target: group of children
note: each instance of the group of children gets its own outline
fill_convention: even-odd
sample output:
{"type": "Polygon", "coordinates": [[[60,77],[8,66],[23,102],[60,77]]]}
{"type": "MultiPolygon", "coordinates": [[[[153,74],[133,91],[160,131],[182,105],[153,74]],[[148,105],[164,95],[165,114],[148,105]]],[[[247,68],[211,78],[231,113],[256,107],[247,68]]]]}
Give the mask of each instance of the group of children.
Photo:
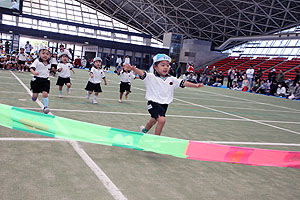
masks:
{"type": "Polygon", "coordinates": [[[29,67],[33,61],[35,59],[30,55],[29,55],[24,52],[24,48],[21,47],[19,53],[17,52],[16,51],[11,54],[3,55],[0,56],[0,69],[5,70],[9,70],[23,72],[26,70],[29,71],[29,67]]]}
{"type": "MultiPolygon", "coordinates": [[[[146,87],[146,95],[148,111],[150,113],[151,117],[145,126],[140,126],[140,132],[146,133],[157,123],[155,130],[155,135],[160,135],[165,123],[165,116],[169,104],[173,101],[174,89],[180,87],[197,87],[195,88],[203,87],[202,83],[195,84],[175,77],[168,74],[170,66],[171,58],[164,54],[158,54],[153,57],[153,73],[143,71],[129,64],[124,64],[122,69],[118,69],[117,73],[120,77],[120,98],[119,102],[122,102],[122,98],[125,91],[125,98],[127,99],[131,91],[131,80],[135,78],[137,74],[144,82],[146,87]]],[[[45,47],[40,49],[38,59],[36,59],[30,67],[30,71],[34,76],[31,82],[31,89],[33,92],[32,100],[36,101],[39,93],[42,93],[44,106],[43,111],[45,114],[49,113],[48,102],[48,97],[50,86],[49,74],[51,70],[56,71],[56,69],[51,64],[50,57],[51,53],[49,48],[45,47]]],[[[89,78],[85,90],[88,92],[86,97],[88,100],[94,91],[94,96],[92,100],[93,105],[97,103],[97,97],[102,91],[100,84],[103,78],[105,86],[107,82],[102,66],[102,62],[101,58],[97,57],[93,60],[94,65],[89,72],[89,78]]],[[[67,53],[62,53],[59,58],[61,62],[57,64],[58,77],[56,85],[59,85],[59,97],[62,97],[62,89],[64,85],[67,85],[67,92],[70,93],[71,82],[70,79],[70,71],[74,71],[71,64],[68,61],[69,58],[67,53]]]]}

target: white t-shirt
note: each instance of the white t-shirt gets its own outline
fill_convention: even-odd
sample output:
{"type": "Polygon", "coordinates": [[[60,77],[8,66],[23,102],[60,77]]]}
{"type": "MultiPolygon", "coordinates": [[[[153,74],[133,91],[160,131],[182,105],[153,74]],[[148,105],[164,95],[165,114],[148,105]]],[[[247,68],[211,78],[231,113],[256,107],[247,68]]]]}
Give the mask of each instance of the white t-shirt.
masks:
{"type": "Polygon", "coordinates": [[[153,73],[148,73],[144,72],[146,76],[142,77],[141,77],[144,81],[146,88],[146,97],[145,97],[148,101],[152,101],[161,104],[169,104],[173,101],[174,89],[180,87],[185,87],[183,86],[184,80],[180,79],[175,78],[177,77],[169,76],[164,79],[153,73]]]}
{"type": "Polygon", "coordinates": [[[53,57],[51,57],[50,63],[56,65],[58,64],[57,58],[53,57]]]}
{"type": "Polygon", "coordinates": [[[246,74],[247,74],[247,78],[253,78],[254,74],[254,69],[247,69],[246,74]]]}
{"type": "Polygon", "coordinates": [[[120,81],[123,82],[129,82],[129,83],[132,81],[130,80],[135,78],[135,74],[134,76],[133,72],[127,73],[122,70],[122,72],[121,70],[119,77],[120,75],[120,81]]]}
{"type": "Polygon", "coordinates": [[[26,61],[27,57],[27,54],[23,53],[19,53],[18,56],[17,56],[20,61],[26,61]]]}
{"type": "Polygon", "coordinates": [[[100,83],[101,83],[101,81],[104,77],[105,79],[105,75],[102,69],[98,69],[94,67],[93,66],[90,72],[91,74],[92,72],[94,77],[92,78],[90,77],[88,81],[90,81],[90,82],[95,84],[100,83]]]}
{"type": "Polygon", "coordinates": [[[58,70],[61,69],[63,70],[58,73],[59,77],[66,78],[70,77],[70,71],[73,67],[71,63],[65,63],[67,64],[61,63],[59,63],[57,68],[58,70]]]}
{"type": "Polygon", "coordinates": [[[116,61],[117,64],[121,64],[122,62],[122,61],[121,57],[118,57],[116,61]]]}
{"type": "Polygon", "coordinates": [[[48,78],[49,76],[49,72],[51,68],[51,64],[50,63],[46,65],[42,62],[41,61],[40,59],[36,59],[32,64],[30,67],[30,68],[34,68],[36,72],[37,72],[40,74],[35,77],[44,78],[48,78]]]}
{"type": "Polygon", "coordinates": [[[125,57],[124,64],[130,64],[130,58],[129,57],[125,57]]]}

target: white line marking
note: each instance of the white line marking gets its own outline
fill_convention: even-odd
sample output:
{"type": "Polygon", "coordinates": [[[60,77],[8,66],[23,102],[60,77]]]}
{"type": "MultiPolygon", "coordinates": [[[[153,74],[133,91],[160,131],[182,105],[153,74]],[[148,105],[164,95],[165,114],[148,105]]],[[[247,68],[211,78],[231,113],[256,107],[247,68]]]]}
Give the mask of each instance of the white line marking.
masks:
{"type": "MultiPolygon", "coordinates": [[[[103,184],[111,195],[112,195],[114,199],[119,200],[127,199],[120,191],[115,185],[109,178],[89,156],[78,144],[76,141],[69,141],[69,142],[73,148],[79,155],[82,159],[90,168],[95,174],[98,178],[103,184]]],[[[12,72],[11,73],[19,82],[25,89],[31,96],[32,94],[32,93],[26,85],[12,72]]],[[[38,100],[36,101],[41,108],[43,108],[43,104],[39,101],[38,100]]],[[[48,113],[52,115],[52,113],[50,112],[48,113]]]]}
{"type": "MultiPolygon", "coordinates": [[[[243,110],[249,110],[254,111],[252,110],[259,111],[274,112],[291,113],[300,113],[300,111],[295,111],[277,110],[261,109],[253,108],[235,107],[221,106],[217,106],[205,105],[203,106],[208,106],[216,108],[223,108],[243,110]]],[[[69,98],[67,97],[75,98],[84,99],[87,97],[81,96],[75,96],[67,95],[63,97],[65,98],[69,98]]],[[[125,101],[134,102],[140,102],[145,103],[148,101],[144,100],[132,100],[130,99],[125,101]]],[[[179,105],[190,106],[194,106],[192,105],[191,105],[183,103],[174,103],[173,101],[172,105],[179,105]]],[[[118,101],[119,99],[104,98],[100,98],[100,100],[109,100],[118,101]]],[[[25,92],[13,92],[16,94],[28,94],[25,92]]],[[[11,93],[11,91],[0,91],[0,93],[11,93]]],[[[58,97],[59,95],[48,94],[50,95],[48,96],[53,96],[58,97]]]]}
{"type": "MultiPolygon", "coordinates": [[[[62,109],[56,109],[52,108],[51,110],[61,112],[71,112],[94,113],[109,114],[124,115],[134,115],[145,116],[149,116],[149,114],[147,113],[139,113],[121,112],[104,111],[86,110],[80,110],[62,109]]],[[[169,114],[166,116],[171,117],[183,118],[200,119],[206,119],[230,121],[237,121],[252,122],[252,121],[244,119],[232,118],[227,118],[209,117],[192,116],[176,115],[169,115],[169,114]]],[[[300,124],[300,122],[281,121],[263,120],[257,120],[255,121],[264,122],[274,123],[293,124],[300,124]]],[[[20,108],[31,110],[37,110],[37,108],[22,107],[20,108]]]]}
{"type": "Polygon", "coordinates": [[[256,120],[249,119],[241,116],[229,113],[222,111],[212,108],[206,107],[208,106],[203,106],[199,104],[195,104],[187,101],[181,100],[177,98],[173,98],[176,99],[179,101],[193,105],[204,108],[215,111],[221,113],[235,117],[249,121],[253,122],[267,126],[281,130],[289,132],[300,135],[300,133],[295,131],[284,128],[279,127],[274,125],[267,124],[263,122],[256,120]]]}
{"type": "Polygon", "coordinates": [[[0,136],[0,141],[48,141],[52,142],[61,141],[67,142],[68,141],[63,139],[49,138],[10,138],[12,137],[5,138],[1,138],[0,136]]]}
{"type": "MultiPolygon", "coordinates": [[[[249,119],[241,116],[229,113],[212,108],[198,104],[197,104],[190,102],[186,101],[176,98],[173,99],[176,100],[183,102],[184,103],[185,103],[199,107],[205,108],[209,110],[213,110],[213,111],[228,115],[241,119],[243,119],[247,121],[253,122],[267,126],[281,130],[293,133],[299,135],[300,135],[300,133],[295,131],[284,128],[279,127],[274,125],[272,125],[256,120],[249,119]]],[[[145,91],[145,90],[140,88],[140,89],[145,91]]]]}
{"type": "MultiPolygon", "coordinates": [[[[261,102],[257,101],[251,100],[246,99],[232,96],[224,95],[225,94],[220,94],[212,92],[202,90],[201,92],[200,90],[197,92],[200,92],[212,94],[216,94],[216,95],[230,98],[242,100],[245,104],[245,100],[246,101],[259,104],[271,106],[281,108],[288,109],[294,111],[295,111],[295,109],[282,106],[271,104],[261,102]]],[[[234,91],[237,92],[239,91],[234,91]]],[[[254,95],[256,94],[251,94],[254,95]]],[[[258,95],[257,93],[256,95],[258,95]]]]}
{"type": "MultiPolygon", "coordinates": [[[[300,144],[294,143],[272,143],[254,142],[243,142],[225,141],[196,141],[199,142],[209,143],[222,144],[233,144],[252,145],[257,145],[274,146],[300,146],[300,144]]],[[[58,139],[54,138],[55,139],[45,138],[12,138],[14,137],[2,138],[0,136],[0,141],[29,141],[36,142],[34,141],[41,142],[39,141],[52,142],[70,142],[70,141],[62,139],[58,139]]]]}

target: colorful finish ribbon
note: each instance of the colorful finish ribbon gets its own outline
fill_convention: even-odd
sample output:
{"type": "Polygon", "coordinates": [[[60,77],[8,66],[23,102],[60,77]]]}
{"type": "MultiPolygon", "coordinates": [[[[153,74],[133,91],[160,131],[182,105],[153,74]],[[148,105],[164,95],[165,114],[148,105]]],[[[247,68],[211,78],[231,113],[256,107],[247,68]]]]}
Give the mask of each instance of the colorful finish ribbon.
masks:
{"type": "Polygon", "coordinates": [[[78,121],[56,116],[48,115],[7,105],[0,104],[0,125],[17,130],[43,135],[51,137],[107,145],[134,149],[136,150],[149,151],[161,154],[171,155],[177,157],[205,161],[210,161],[232,163],[262,166],[271,166],[296,168],[300,169],[300,152],[294,152],[273,150],[239,147],[192,141],[161,136],[158,136],[108,127],[84,122],[78,121]]]}

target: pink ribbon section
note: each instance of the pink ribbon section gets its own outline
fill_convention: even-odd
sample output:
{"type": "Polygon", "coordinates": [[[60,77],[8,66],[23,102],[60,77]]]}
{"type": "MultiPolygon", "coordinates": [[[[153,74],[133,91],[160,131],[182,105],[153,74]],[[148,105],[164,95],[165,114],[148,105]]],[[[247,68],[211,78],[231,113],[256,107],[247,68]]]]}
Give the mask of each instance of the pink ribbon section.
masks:
{"type": "Polygon", "coordinates": [[[248,165],[263,166],[268,166],[285,167],[296,168],[300,169],[300,152],[296,152],[273,150],[252,148],[248,148],[222,145],[209,143],[205,143],[193,141],[190,141],[186,151],[187,159],[191,159],[205,161],[209,161],[222,162],[242,164],[248,165]]]}

